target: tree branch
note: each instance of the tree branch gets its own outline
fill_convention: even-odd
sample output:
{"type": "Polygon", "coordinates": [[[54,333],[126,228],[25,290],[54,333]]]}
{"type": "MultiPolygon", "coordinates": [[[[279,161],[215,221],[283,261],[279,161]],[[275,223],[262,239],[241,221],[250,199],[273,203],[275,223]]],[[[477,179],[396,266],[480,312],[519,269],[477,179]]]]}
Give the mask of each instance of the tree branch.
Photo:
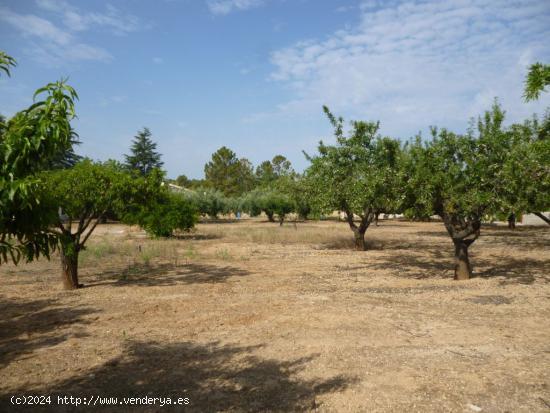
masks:
{"type": "MultiPolygon", "coordinates": [[[[83,240],[79,243],[79,247],[82,248],[98,224],[101,220],[103,216],[107,213],[107,210],[104,210],[97,218],[96,220],[85,236],[83,240]]],[[[88,221],[88,223],[86,224],[86,228],[87,227],[90,221],[88,221]]]]}

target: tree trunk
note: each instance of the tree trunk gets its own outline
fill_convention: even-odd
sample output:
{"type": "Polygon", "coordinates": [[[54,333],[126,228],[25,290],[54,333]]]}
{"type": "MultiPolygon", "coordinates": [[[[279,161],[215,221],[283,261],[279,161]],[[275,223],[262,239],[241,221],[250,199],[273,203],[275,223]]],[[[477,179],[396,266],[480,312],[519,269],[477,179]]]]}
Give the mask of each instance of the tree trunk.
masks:
{"type": "Polygon", "coordinates": [[[470,240],[453,240],[455,247],[455,257],[454,280],[466,280],[471,278],[472,274],[472,269],[469,260],[468,252],[468,248],[471,243],[470,240]]]}
{"type": "Polygon", "coordinates": [[[516,227],[516,215],[513,213],[508,216],[508,228],[511,229],[515,229],[516,227]]]}
{"type": "Polygon", "coordinates": [[[358,228],[352,228],[352,229],[354,233],[355,245],[355,249],[359,251],[366,251],[365,234],[366,230],[362,231],[358,228]]]}
{"type": "Polygon", "coordinates": [[[61,243],[60,254],[61,259],[62,275],[63,286],[65,290],[71,290],[79,288],[80,286],[78,282],[78,248],[75,242],[72,240],[61,243]]]}
{"type": "Polygon", "coordinates": [[[546,217],[543,213],[539,212],[537,212],[533,213],[544,221],[549,225],[550,225],[550,218],[546,217]]]}
{"type": "Polygon", "coordinates": [[[279,224],[282,228],[284,220],[284,216],[279,216],[279,224]]]}
{"type": "Polygon", "coordinates": [[[268,218],[269,222],[275,222],[274,215],[274,213],[272,212],[266,212],[266,214],[268,218]]]}
{"type": "Polygon", "coordinates": [[[481,222],[480,218],[468,220],[459,215],[454,215],[439,213],[443,219],[446,229],[452,240],[455,247],[455,257],[454,280],[466,280],[471,278],[472,274],[472,268],[469,261],[468,248],[480,235],[481,222]]]}

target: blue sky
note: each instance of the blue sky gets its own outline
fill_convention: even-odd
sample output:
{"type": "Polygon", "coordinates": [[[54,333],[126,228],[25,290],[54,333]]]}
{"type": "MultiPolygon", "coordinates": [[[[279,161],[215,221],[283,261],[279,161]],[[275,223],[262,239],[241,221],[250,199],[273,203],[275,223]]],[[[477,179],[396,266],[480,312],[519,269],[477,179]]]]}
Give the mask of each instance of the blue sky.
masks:
{"type": "Polygon", "coordinates": [[[323,103],[348,119],[381,120],[381,133],[405,140],[432,125],[445,126],[462,133],[470,118],[489,108],[495,96],[499,98],[507,112],[509,123],[521,120],[550,106],[550,92],[536,102],[527,104],[521,99],[526,66],[536,61],[550,62],[550,1],[546,0],[416,0],[406,1],[385,0],[117,0],[108,1],[0,0],[0,47],[19,61],[10,78],[0,77],[0,112],[9,116],[28,105],[34,90],[46,83],[67,76],[80,95],[74,125],[83,143],[76,151],[94,159],[122,159],[138,129],[148,126],[152,131],[170,178],[183,173],[192,178],[202,178],[204,165],[214,151],[224,144],[256,164],[279,153],[288,157],[299,171],[308,165],[301,151],[313,152],[320,138],[332,142],[330,126],[320,110],[323,103]]]}

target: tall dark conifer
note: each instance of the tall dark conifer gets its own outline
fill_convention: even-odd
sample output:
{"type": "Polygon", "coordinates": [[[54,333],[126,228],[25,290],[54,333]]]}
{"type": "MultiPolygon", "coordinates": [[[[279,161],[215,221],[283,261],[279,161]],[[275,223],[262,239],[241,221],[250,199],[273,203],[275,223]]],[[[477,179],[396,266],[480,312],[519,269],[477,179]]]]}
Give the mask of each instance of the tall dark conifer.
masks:
{"type": "Polygon", "coordinates": [[[157,144],[152,141],[150,137],[152,136],[150,130],[144,126],[143,130],[138,132],[133,141],[130,149],[132,154],[128,155],[125,155],[125,163],[128,169],[137,171],[142,175],[148,175],[153,169],[162,167],[163,163],[161,160],[161,156],[156,150],[157,144]]]}

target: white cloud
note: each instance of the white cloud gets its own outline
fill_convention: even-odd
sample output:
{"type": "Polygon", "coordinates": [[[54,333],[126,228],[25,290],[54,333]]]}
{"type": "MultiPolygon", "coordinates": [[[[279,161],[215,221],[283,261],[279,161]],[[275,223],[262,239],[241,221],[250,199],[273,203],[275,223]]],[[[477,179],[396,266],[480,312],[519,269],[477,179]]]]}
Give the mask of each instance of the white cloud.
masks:
{"type": "Polygon", "coordinates": [[[72,36],[68,33],[58,28],[49,21],[37,16],[29,14],[24,15],[15,13],[8,9],[4,8],[0,8],[0,20],[2,20],[21,32],[25,36],[30,37],[34,36],[44,39],[48,41],[52,41],[58,45],[67,45],[72,40],[72,36]]]}
{"type": "Polygon", "coordinates": [[[58,27],[48,20],[38,16],[30,14],[19,14],[8,9],[4,8],[0,8],[0,20],[9,24],[30,41],[27,50],[34,59],[49,66],[58,66],[68,61],[88,60],[105,61],[109,61],[112,57],[109,52],[102,48],[80,42],[74,35],[69,32],[58,27]]]}
{"type": "MultiPolygon", "coordinates": [[[[388,1],[370,1],[362,3],[360,21],[355,28],[334,33],[323,40],[300,42],[290,47],[273,52],[270,59],[276,67],[270,78],[288,87],[295,96],[292,100],[280,105],[275,112],[279,116],[301,116],[319,113],[322,104],[326,104],[334,110],[355,118],[380,119],[384,131],[407,137],[431,124],[453,127],[466,125],[468,119],[489,108],[494,97],[498,96],[514,122],[550,104],[549,93],[537,103],[526,105],[522,99],[523,82],[527,65],[537,60],[550,61],[550,2],[527,0],[519,3],[513,0],[492,1],[488,0],[417,0],[404,2],[388,1]]],[[[262,118],[267,114],[256,114],[250,118],[262,118]]]]}
{"type": "Polygon", "coordinates": [[[263,0],[207,0],[207,5],[211,13],[218,15],[225,15],[237,10],[246,10],[258,7],[264,4],[266,2],[263,0]]]}
{"type": "Polygon", "coordinates": [[[20,14],[9,9],[0,7],[0,22],[4,22],[10,25],[30,41],[26,49],[35,60],[50,66],[61,66],[64,62],[88,60],[101,61],[108,61],[112,59],[112,55],[104,48],[81,42],[78,38],[79,32],[97,27],[108,28],[114,34],[123,35],[136,30],[140,27],[140,22],[135,16],[123,14],[113,6],[107,5],[103,13],[83,11],[63,0],[35,0],[38,8],[58,21],[59,25],[53,24],[54,20],[33,14],[20,14]]]}
{"type": "Polygon", "coordinates": [[[123,14],[115,7],[108,4],[104,13],[83,11],[63,0],[58,1],[48,0],[36,0],[37,6],[43,9],[60,15],[65,26],[73,31],[84,31],[96,26],[104,27],[112,30],[112,32],[118,35],[123,35],[138,30],[140,26],[140,21],[136,16],[123,14]]]}

